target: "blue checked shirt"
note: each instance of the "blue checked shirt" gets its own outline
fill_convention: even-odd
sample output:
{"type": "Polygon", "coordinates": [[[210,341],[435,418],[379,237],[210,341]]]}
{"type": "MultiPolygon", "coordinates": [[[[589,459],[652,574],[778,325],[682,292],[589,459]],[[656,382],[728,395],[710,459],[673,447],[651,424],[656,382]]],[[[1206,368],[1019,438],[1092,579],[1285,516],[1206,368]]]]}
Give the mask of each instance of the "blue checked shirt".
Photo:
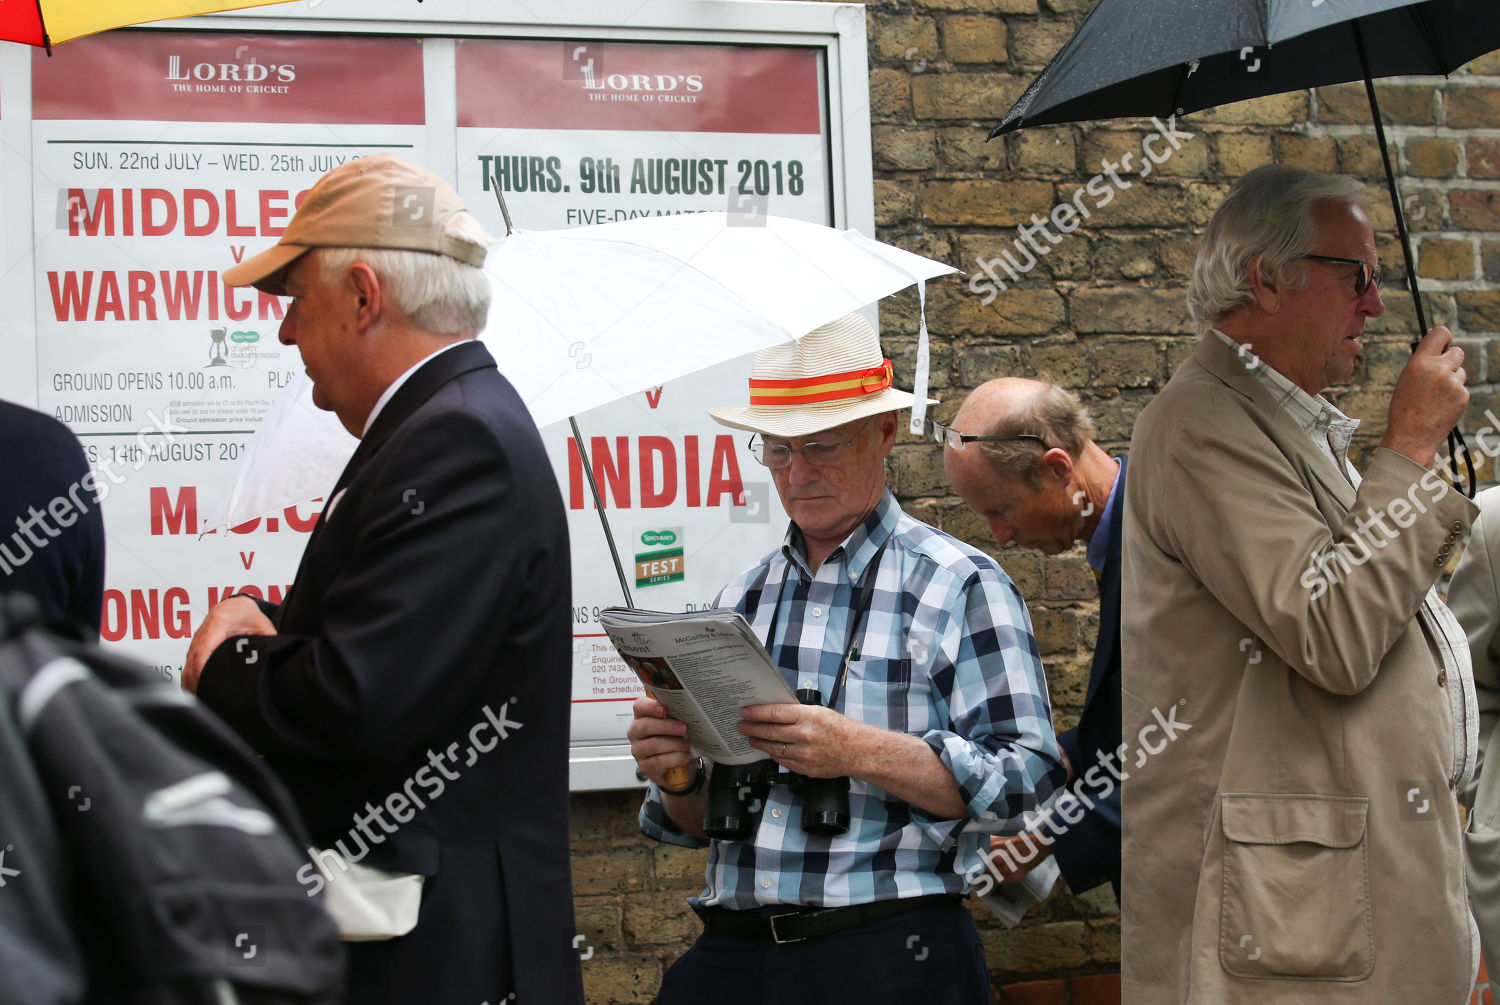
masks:
{"type": "Polygon", "coordinates": [[[858,638],[860,657],[850,667],[837,710],[863,722],[923,737],[954,776],[968,808],[967,817],[944,821],[857,778],[850,781],[851,828],[842,836],[816,836],[801,830],[801,801],[784,783],[774,785],[756,817],[753,839],[708,842],[686,834],[665,814],[657,786],[650,786],[639,817],[643,832],[654,839],[690,847],[710,846],[706,889],[689,903],[743,910],[772,905],[837,906],[968,890],[964,874],[982,863],[989,835],[1021,832],[1023,813],[1037,810],[1065,780],[1053,729],[1044,674],[1026,609],[1012,581],[988,556],[906,515],[888,491],[864,523],[811,574],[806,563],[800,532],[791,527],[782,547],[728,585],[717,600],[743,614],[763,640],[781,597],[772,652],[792,688],[816,687],[827,699],[843,657],[859,579],[880,552],[869,611],[858,638]]]}

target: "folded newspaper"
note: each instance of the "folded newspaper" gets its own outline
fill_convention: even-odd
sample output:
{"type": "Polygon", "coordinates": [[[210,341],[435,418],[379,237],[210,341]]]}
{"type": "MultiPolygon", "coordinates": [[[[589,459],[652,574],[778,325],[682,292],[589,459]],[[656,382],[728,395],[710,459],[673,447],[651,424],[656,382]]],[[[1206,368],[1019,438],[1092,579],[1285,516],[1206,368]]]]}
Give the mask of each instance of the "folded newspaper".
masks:
{"type": "Polygon", "coordinates": [[[743,707],[772,703],[797,703],[798,699],[743,617],[729,608],[675,614],[614,607],[600,612],[600,623],[625,662],[637,673],[649,693],[675,718],[687,724],[687,737],[698,752],[720,764],[744,764],[768,758],[737,731],[743,707]]]}

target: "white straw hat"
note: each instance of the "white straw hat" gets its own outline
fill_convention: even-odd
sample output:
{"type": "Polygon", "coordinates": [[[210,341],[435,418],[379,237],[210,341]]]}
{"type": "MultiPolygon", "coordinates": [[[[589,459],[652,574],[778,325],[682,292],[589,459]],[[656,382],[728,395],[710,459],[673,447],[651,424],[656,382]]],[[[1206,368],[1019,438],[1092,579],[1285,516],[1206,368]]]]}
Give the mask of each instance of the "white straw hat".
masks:
{"type": "Polygon", "coordinates": [[[860,315],[850,314],[816,329],[796,341],[757,351],[749,380],[750,406],[710,409],[710,415],[722,425],[780,437],[798,437],[829,429],[860,418],[913,406],[914,395],[892,387],[892,361],[883,357],[877,333],[860,315]]]}

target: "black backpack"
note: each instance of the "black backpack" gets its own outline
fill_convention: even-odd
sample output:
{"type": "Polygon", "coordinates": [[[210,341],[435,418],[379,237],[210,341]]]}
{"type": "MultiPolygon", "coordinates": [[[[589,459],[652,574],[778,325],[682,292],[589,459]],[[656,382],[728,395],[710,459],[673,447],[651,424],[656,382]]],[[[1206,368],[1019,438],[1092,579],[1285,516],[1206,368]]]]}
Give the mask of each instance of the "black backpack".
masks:
{"type": "Polygon", "coordinates": [[[42,1005],[78,1001],[101,1005],[332,1005],[342,991],[343,951],[334,922],[296,879],[309,843],[286,793],[238,737],[192,697],[149,670],[54,626],[42,626],[29,597],[0,597],[0,923],[1,952],[0,1001],[42,1005]]]}

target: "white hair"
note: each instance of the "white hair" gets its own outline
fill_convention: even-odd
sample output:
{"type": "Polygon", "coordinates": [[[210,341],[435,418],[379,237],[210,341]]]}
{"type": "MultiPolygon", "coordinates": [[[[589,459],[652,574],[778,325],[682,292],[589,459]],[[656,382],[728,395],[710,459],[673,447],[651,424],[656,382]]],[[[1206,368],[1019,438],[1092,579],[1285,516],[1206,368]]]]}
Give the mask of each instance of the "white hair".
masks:
{"type": "MultiPolygon", "coordinates": [[[[317,256],[317,265],[323,282],[338,283],[355,262],[365,262],[379,276],[385,296],[419,328],[436,335],[473,336],[485,327],[490,301],[490,283],[483,270],[443,254],[414,250],[379,248],[325,247],[312,249],[309,254],[317,256]]],[[[454,214],[445,226],[445,235],[478,247],[488,247],[494,240],[471,215],[463,211],[454,214]]]]}
{"type": "Polygon", "coordinates": [[[1259,275],[1268,284],[1294,290],[1306,283],[1307,272],[1300,258],[1311,251],[1319,233],[1313,210],[1319,204],[1364,206],[1365,185],[1350,176],[1325,174],[1287,165],[1265,165],[1252,171],[1235,184],[1209,222],[1200,245],[1187,295],[1189,311],[1200,333],[1205,332],[1235,308],[1254,299],[1249,271],[1252,259],[1260,255],[1259,275]]]}

